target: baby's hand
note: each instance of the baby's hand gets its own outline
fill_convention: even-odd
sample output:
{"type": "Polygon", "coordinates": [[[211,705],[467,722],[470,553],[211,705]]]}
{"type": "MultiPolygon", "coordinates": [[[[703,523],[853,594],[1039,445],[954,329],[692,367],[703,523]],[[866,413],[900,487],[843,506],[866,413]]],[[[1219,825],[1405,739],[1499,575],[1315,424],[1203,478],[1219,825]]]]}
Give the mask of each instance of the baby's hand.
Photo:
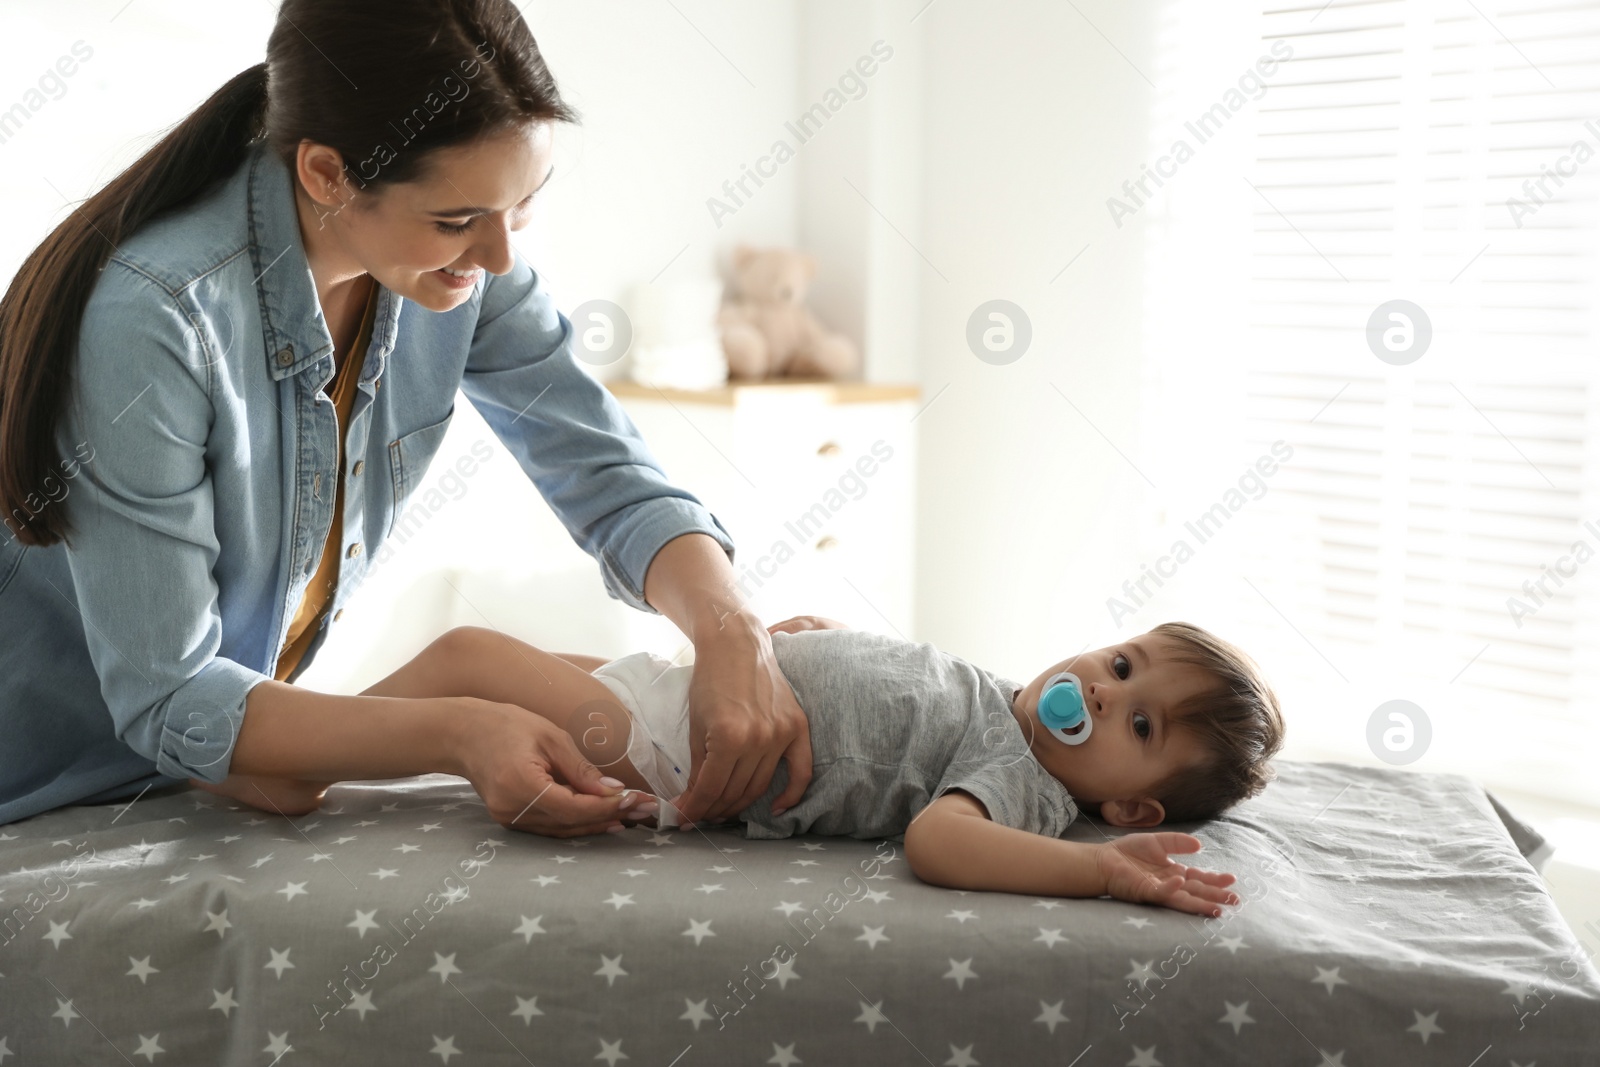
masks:
{"type": "Polygon", "coordinates": [[[1168,831],[1131,834],[1097,846],[1096,861],[1111,896],[1131,902],[1155,904],[1212,917],[1221,916],[1220,904],[1238,904],[1239,896],[1222,888],[1236,881],[1232,874],[1207,871],[1173,862],[1167,858],[1169,853],[1191,853],[1201,849],[1202,843],[1190,834],[1168,831]]]}

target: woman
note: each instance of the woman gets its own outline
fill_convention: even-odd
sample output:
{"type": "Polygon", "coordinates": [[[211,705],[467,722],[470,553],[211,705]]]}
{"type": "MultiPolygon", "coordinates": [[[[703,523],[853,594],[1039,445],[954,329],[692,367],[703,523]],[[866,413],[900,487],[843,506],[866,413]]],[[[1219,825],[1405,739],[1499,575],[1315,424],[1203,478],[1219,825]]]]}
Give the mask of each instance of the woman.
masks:
{"type": "Polygon", "coordinates": [[[500,825],[563,837],[621,827],[621,786],[581,759],[570,737],[518,707],[473,700],[324,695],[291,684],[313,659],[442,441],[458,387],[470,398],[580,545],[598,560],[611,596],[672,619],[696,647],[695,766],[680,805],[689,819],[729,818],[763,794],[781,757],[790,760],[791,782],[775,807],[796,804],[812,774],[808,729],[763,629],[732,580],[732,540],[694,495],[670,485],[619,405],[572,360],[572,328],[508,240],[550,174],[552,124],[574,120],[517,9],[506,0],[284,0],[263,63],[243,72],[57,228],[25,262],[0,305],[0,498],[8,530],[0,557],[0,824],[75,802],[102,802],[188,781],[269,810],[310,811],[330,782],[448,772],[468,777],[500,825]]]}

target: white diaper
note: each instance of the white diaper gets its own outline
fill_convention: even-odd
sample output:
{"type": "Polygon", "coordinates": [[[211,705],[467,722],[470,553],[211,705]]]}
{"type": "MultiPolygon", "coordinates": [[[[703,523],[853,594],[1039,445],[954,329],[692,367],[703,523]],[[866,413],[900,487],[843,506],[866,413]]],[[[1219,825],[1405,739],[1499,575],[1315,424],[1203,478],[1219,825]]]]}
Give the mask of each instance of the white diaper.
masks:
{"type": "Polygon", "coordinates": [[[694,665],[677,665],[650,652],[640,652],[606,663],[591,673],[609,688],[633,719],[626,757],[643,776],[660,803],[657,819],[658,828],[676,828],[680,822],[679,811],[668,801],[686,789],[690,767],[689,726],[689,688],[694,665]]]}

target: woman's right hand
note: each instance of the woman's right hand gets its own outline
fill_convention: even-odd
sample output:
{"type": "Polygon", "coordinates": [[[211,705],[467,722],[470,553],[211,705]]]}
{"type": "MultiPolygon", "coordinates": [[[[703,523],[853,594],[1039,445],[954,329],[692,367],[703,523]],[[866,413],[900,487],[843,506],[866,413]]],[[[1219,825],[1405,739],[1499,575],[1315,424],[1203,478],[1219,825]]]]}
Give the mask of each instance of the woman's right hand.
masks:
{"type": "Polygon", "coordinates": [[[631,802],[643,794],[626,791],[620,783],[612,787],[598,768],[580,754],[568,733],[541,716],[520,707],[467,698],[452,699],[463,704],[456,762],[459,773],[472,783],[496,823],[507,828],[561,838],[590,835],[622,827],[624,792],[631,802]]]}

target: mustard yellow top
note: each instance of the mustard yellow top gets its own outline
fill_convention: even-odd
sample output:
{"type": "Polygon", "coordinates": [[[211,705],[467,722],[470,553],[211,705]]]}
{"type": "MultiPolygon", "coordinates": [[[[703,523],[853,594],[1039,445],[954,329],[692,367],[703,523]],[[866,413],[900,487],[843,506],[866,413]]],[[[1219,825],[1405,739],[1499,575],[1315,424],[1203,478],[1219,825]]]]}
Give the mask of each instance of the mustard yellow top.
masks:
{"type": "Polygon", "coordinates": [[[294,671],[321,627],[321,620],[337,586],[342,542],[342,519],[346,474],[344,470],[344,439],[353,409],[357,383],[375,319],[378,287],[374,280],[357,338],[341,359],[329,388],[337,423],[338,475],[334,516],[318,568],[307,586],[276,664],[274,675],[276,680],[283,681],[294,671]]]}

